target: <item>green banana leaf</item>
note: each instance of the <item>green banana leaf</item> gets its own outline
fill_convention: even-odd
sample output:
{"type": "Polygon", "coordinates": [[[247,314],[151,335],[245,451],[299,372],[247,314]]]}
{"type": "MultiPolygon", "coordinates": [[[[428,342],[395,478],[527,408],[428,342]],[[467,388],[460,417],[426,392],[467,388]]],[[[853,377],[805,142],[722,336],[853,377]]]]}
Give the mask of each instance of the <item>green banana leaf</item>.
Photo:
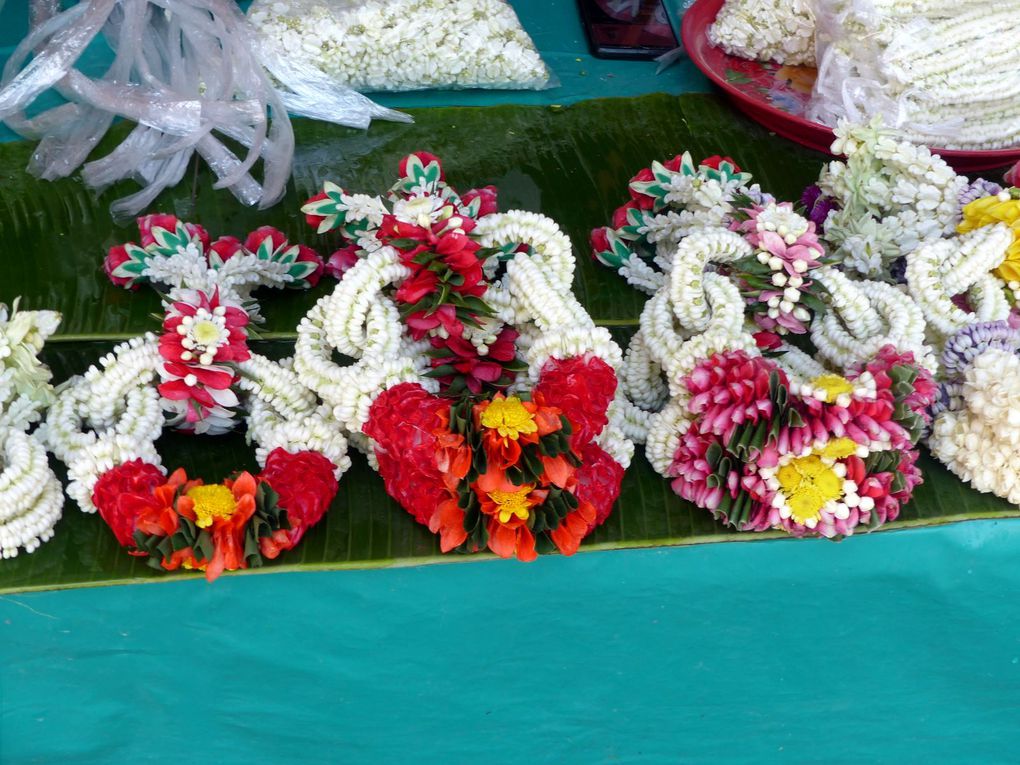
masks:
{"type": "MultiPolygon", "coordinates": [[[[730,155],[776,196],[793,199],[816,177],[824,156],[794,146],[739,117],[720,99],[712,95],[659,96],[593,101],[566,107],[437,108],[417,111],[415,125],[379,124],[364,132],[298,120],[294,179],[283,202],[267,212],[244,208],[226,192],[212,190],[209,175],[200,170],[187,182],[163,195],[152,208],[204,224],[212,235],[243,235],[262,224],[279,227],[292,239],[328,252],[338,243],[316,235],[304,222],[298,207],[328,179],[353,190],[379,194],[392,184],[400,158],[412,151],[428,150],[442,157],[449,181],[459,188],[494,184],[499,188],[501,209],[520,208],[541,211],[557,220],[571,236],[579,257],[575,289],[598,323],[613,327],[619,343],[627,343],[645,298],[587,257],[589,229],[608,223],[613,210],[627,199],[626,181],[643,166],[689,149],[696,159],[715,154],[730,155]]],[[[151,289],[128,292],[110,285],[100,268],[106,247],[136,238],[135,226],[115,226],[106,210],[111,200],[131,190],[127,184],[94,196],[75,178],[48,183],[24,173],[32,146],[22,143],[0,146],[0,232],[5,249],[0,259],[0,302],[22,295],[24,307],[61,310],[64,323],[43,354],[58,382],[83,371],[118,340],[158,328],[159,299],[151,289]]],[[[387,497],[380,478],[358,454],[328,515],[297,547],[258,571],[337,569],[473,559],[480,556],[441,555],[436,538],[387,497]]],[[[0,562],[0,593],[147,581],[167,581],[194,574],[161,574],[121,549],[102,520],[68,503],[54,538],[35,553],[0,562]]],[[[711,519],[710,514],[678,499],[639,451],[625,477],[618,506],[607,522],[586,540],[581,551],[784,537],[779,533],[737,534],[711,519]]],[[[891,529],[968,519],[1018,516],[1020,509],[1001,499],[973,491],[928,456],[921,455],[925,481],[891,529]]],[[[158,444],[166,464],[214,482],[239,469],[255,469],[252,451],[240,434],[210,438],[167,433],[158,444]]],[[[267,324],[254,349],[272,356],[288,356],[299,317],[333,285],[327,281],[314,290],[260,295],[267,324]]]]}

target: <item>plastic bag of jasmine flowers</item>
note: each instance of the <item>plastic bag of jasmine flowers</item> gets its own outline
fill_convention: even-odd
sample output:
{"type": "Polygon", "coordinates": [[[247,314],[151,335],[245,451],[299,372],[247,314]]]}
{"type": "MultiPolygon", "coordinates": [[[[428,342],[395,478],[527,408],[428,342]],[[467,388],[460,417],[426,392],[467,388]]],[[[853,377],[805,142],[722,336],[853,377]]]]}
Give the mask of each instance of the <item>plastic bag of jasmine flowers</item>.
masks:
{"type": "Polygon", "coordinates": [[[255,0],[247,15],[258,31],[264,46],[297,65],[316,68],[337,83],[364,92],[478,88],[497,89],[543,89],[552,85],[550,73],[510,5],[503,0],[255,0]]]}

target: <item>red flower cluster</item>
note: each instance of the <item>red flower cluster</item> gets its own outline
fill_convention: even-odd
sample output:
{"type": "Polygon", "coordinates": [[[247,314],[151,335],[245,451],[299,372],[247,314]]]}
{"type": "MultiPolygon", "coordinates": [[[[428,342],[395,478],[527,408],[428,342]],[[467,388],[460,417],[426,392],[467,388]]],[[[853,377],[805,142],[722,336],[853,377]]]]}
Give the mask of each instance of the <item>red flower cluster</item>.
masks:
{"type": "Polygon", "coordinates": [[[121,546],[134,546],[133,537],[138,516],[151,500],[153,490],[166,481],[163,471],[156,466],[138,459],[121,464],[101,475],[93,490],[92,501],[102,518],[110,527],[121,546]]]}
{"type": "Polygon", "coordinates": [[[574,429],[571,438],[572,447],[579,450],[592,441],[602,432],[608,421],[607,411],[616,393],[617,379],[612,367],[599,357],[590,355],[582,357],[572,357],[565,359],[550,359],[544,366],[534,393],[541,396],[549,405],[559,408],[571,423],[574,429]]]}
{"type": "Polygon", "coordinates": [[[260,538],[261,553],[267,558],[272,559],[278,556],[280,552],[291,549],[298,544],[306,531],[319,522],[328,509],[338,490],[333,463],[319,452],[311,451],[290,452],[281,448],[276,448],[269,454],[264,468],[257,477],[259,482],[266,483],[278,496],[278,503],[287,513],[289,529],[276,531],[273,536],[260,538]]]}
{"type": "Polygon", "coordinates": [[[388,390],[375,399],[364,432],[375,441],[379,470],[389,493],[419,522],[441,535],[441,548],[445,552],[466,544],[473,552],[480,543],[500,556],[531,560],[536,556],[536,534],[545,533],[563,554],[573,554],[585,536],[608,516],[619,492],[624,469],[593,441],[607,423],[606,411],[613,398],[617,383],[613,369],[595,356],[549,361],[529,400],[508,399],[499,393],[470,407],[470,441],[451,428],[451,401],[426,393],[418,384],[404,383],[388,390]],[[560,491],[574,495],[574,509],[533,531],[545,503],[560,491]],[[571,426],[570,452],[559,452],[538,444],[562,430],[564,416],[571,426]],[[484,535],[479,542],[467,525],[467,508],[474,506],[484,519],[484,535]],[[484,450],[484,462],[478,463],[472,450],[484,450]],[[471,472],[474,464],[485,464],[484,472],[471,472]],[[511,480],[513,470],[525,477],[511,480]]]}
{"type": "Polygon", "coordinates": [[[245,548],[252,518],[263,509],[259,484],[265,482],[278,496],[278,507],[286,511],[288,526],[258,540],[260,554],[270,560],[299,543],[305,531],[321,519],[337,491],[333,464],[318,452],[304,451],[293,454],[279,448],[270,453],[265,468],[257,478],[245,472],[219,486],[205,487],[201,480],[189,480],[183,469],[178,469],[167,479],[157,466],[137,460],[121,464],[101,475],[92,493],[93,502],[121,545],[136,548],[135,532],[154,540],[172,539],[172,551],[166,553],[162,543],[129,551],[135,556],[159,556],[159,565],[166,570],[175,570],[182,566],[205,571],[208,580],[212,581],[224,571],[246,568],[252,553],[245,548]]]}
{"type": "Polygon", "coordinates": [[[440,469],[441,447],[437,431],[447,431],[450,403],[428,393],[418,383],[403,383],[383,391],[373,402],[364,432],[376,442],[376,458],[388,493],[423,525],[429,525],[433,513],[452,493],[444,481],[444,470],[440,469]]]}

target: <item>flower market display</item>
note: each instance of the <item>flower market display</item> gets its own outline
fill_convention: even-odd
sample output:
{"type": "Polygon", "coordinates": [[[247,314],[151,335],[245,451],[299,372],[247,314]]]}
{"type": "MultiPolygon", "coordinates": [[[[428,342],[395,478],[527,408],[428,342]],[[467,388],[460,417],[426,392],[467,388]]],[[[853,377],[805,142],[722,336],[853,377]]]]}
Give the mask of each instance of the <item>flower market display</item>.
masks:
{"type": "Polygon", "coordinates": [[[817,234],[815,223],[761,191],[729,158],[712,157],[697,165],[687,153],[643,170],[630,181],[631,200],[616,211],[612,228],[593,231],[594,257],[617,270],[633,285],[651,293],[628,351],[621,382],[636,411],[630,418],[645,425],[646,454],[656,471],[670,479],[675,492],[740,530],[783,529],[794,535],[844,536],[894,520],[920,480],[916,446],[930,420],[926,410],[935,397],[934,356],[926,344],[923,312],[909,297],[887,283],[851,279],[834,267],[817,234]],[[809,339],[813,355],[800,348],[809,339]]]}
{"type": "Polygon", "coordinates": [[[730,55],[765,62],[772,61],[781,64],[814,66],[815,62],[815,20],[813,6],[809,0],[726,0],[708,32],[710,41],[730,55]]]}
{"type": "Polygon", "coordinates": [[[337,491],[337,481],[350,464],[346,439],[312,393],[299,382],[288,361],[276,362],[250,351],[247,328],[259,313],[250,293],[258,287],[303,288],[318,281],[325,265],[311,248],[288,243],[281,232],[263,226],[242,242],[228,235],[213,241],[201,226],[183,222],[170,215],[150,215],[139,219],[140,242],[112,247],[103,265],[112,282],[133,290],[143,283],[165,286],[163,329],[122,343],[83,374],[63,384],[40,432],[52,453],[68,466],[68,494],[86,513],[99,513],[121,544],[159,569],[199,569],[212,581],[224,571],[257,566],[298,544],[305,531],[321,519],[337,491]],[[155,444],[165,426],[208,437],[230,430],[244,420],[261,472],[241,472],[215,485],[164,466],[155,444]]]}
{"type": "Polygon", "coordinates": [[[48,465],[45,448],[29,431],[53,398],[50,370],[37,358],[46,340],[57,329],[61,316],[53,311],[19,311],[17,300],[12,307],[0,304],[0,558],[16,557],[21,549],[30,554],[52,536],[63,509],[63,492],[60,484],[48,465]]]}
{"type": "Polygon", "coordinates": [[[550,85],[550,73],[509,3],[500,0],[256,0],[247,16],[258,30],[264,46],[296,62],[301,67],[319,70],[333,82],[362,91],[401,91],[434,88],[490,88],[541,89],[550,85]]]}
{"type": "Polygon", "coordinates": [[[609,516],[633,451],[616,376],[622,354],[606,329],[597,327],[570,291],[575,264],[569,240],[551,219],[530,211],[497,212],[497,190],[491,186],[458,194],[446,181],[439,159],[421,151],[400,162],[399,179],[384,198],[353,193],[330,183],[301,209],[319,232],[337,232],[346,245],[330,259],[345,274],[334,292],[317,303],[299,325],[294,368],[301,382],[322,398],[381,475],[388,493],[419,522],[440,536],[441,550],[471,552],[487,548],[499,556],[530,560],[549,549],[572,555],[583,538],[609,516]]]}

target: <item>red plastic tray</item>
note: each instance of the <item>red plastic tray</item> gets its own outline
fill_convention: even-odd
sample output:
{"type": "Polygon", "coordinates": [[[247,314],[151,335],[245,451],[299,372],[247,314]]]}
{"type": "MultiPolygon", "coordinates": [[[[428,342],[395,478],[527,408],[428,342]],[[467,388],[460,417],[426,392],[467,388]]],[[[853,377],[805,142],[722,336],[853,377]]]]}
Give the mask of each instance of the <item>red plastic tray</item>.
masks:
{"type": "MultiPolygon", "coordinates": [[[[682,42],[693,63],[710,79],[725,91],[738,109],[771,131],[805,146],[828,154],[834,137],[832,129],[803,117],[816,74],[815,68],[761,63],[730,56],[712,45],[707,34],[725,0],[696,0],[684,13],[682,24],[682,42]]],[[[938,153],[958,172],[965,173],[1003,168],[1020,160],[1020,146],[1015,148],[989,151],[963,151],[932,147],[932,151],[938,153]]]]}

